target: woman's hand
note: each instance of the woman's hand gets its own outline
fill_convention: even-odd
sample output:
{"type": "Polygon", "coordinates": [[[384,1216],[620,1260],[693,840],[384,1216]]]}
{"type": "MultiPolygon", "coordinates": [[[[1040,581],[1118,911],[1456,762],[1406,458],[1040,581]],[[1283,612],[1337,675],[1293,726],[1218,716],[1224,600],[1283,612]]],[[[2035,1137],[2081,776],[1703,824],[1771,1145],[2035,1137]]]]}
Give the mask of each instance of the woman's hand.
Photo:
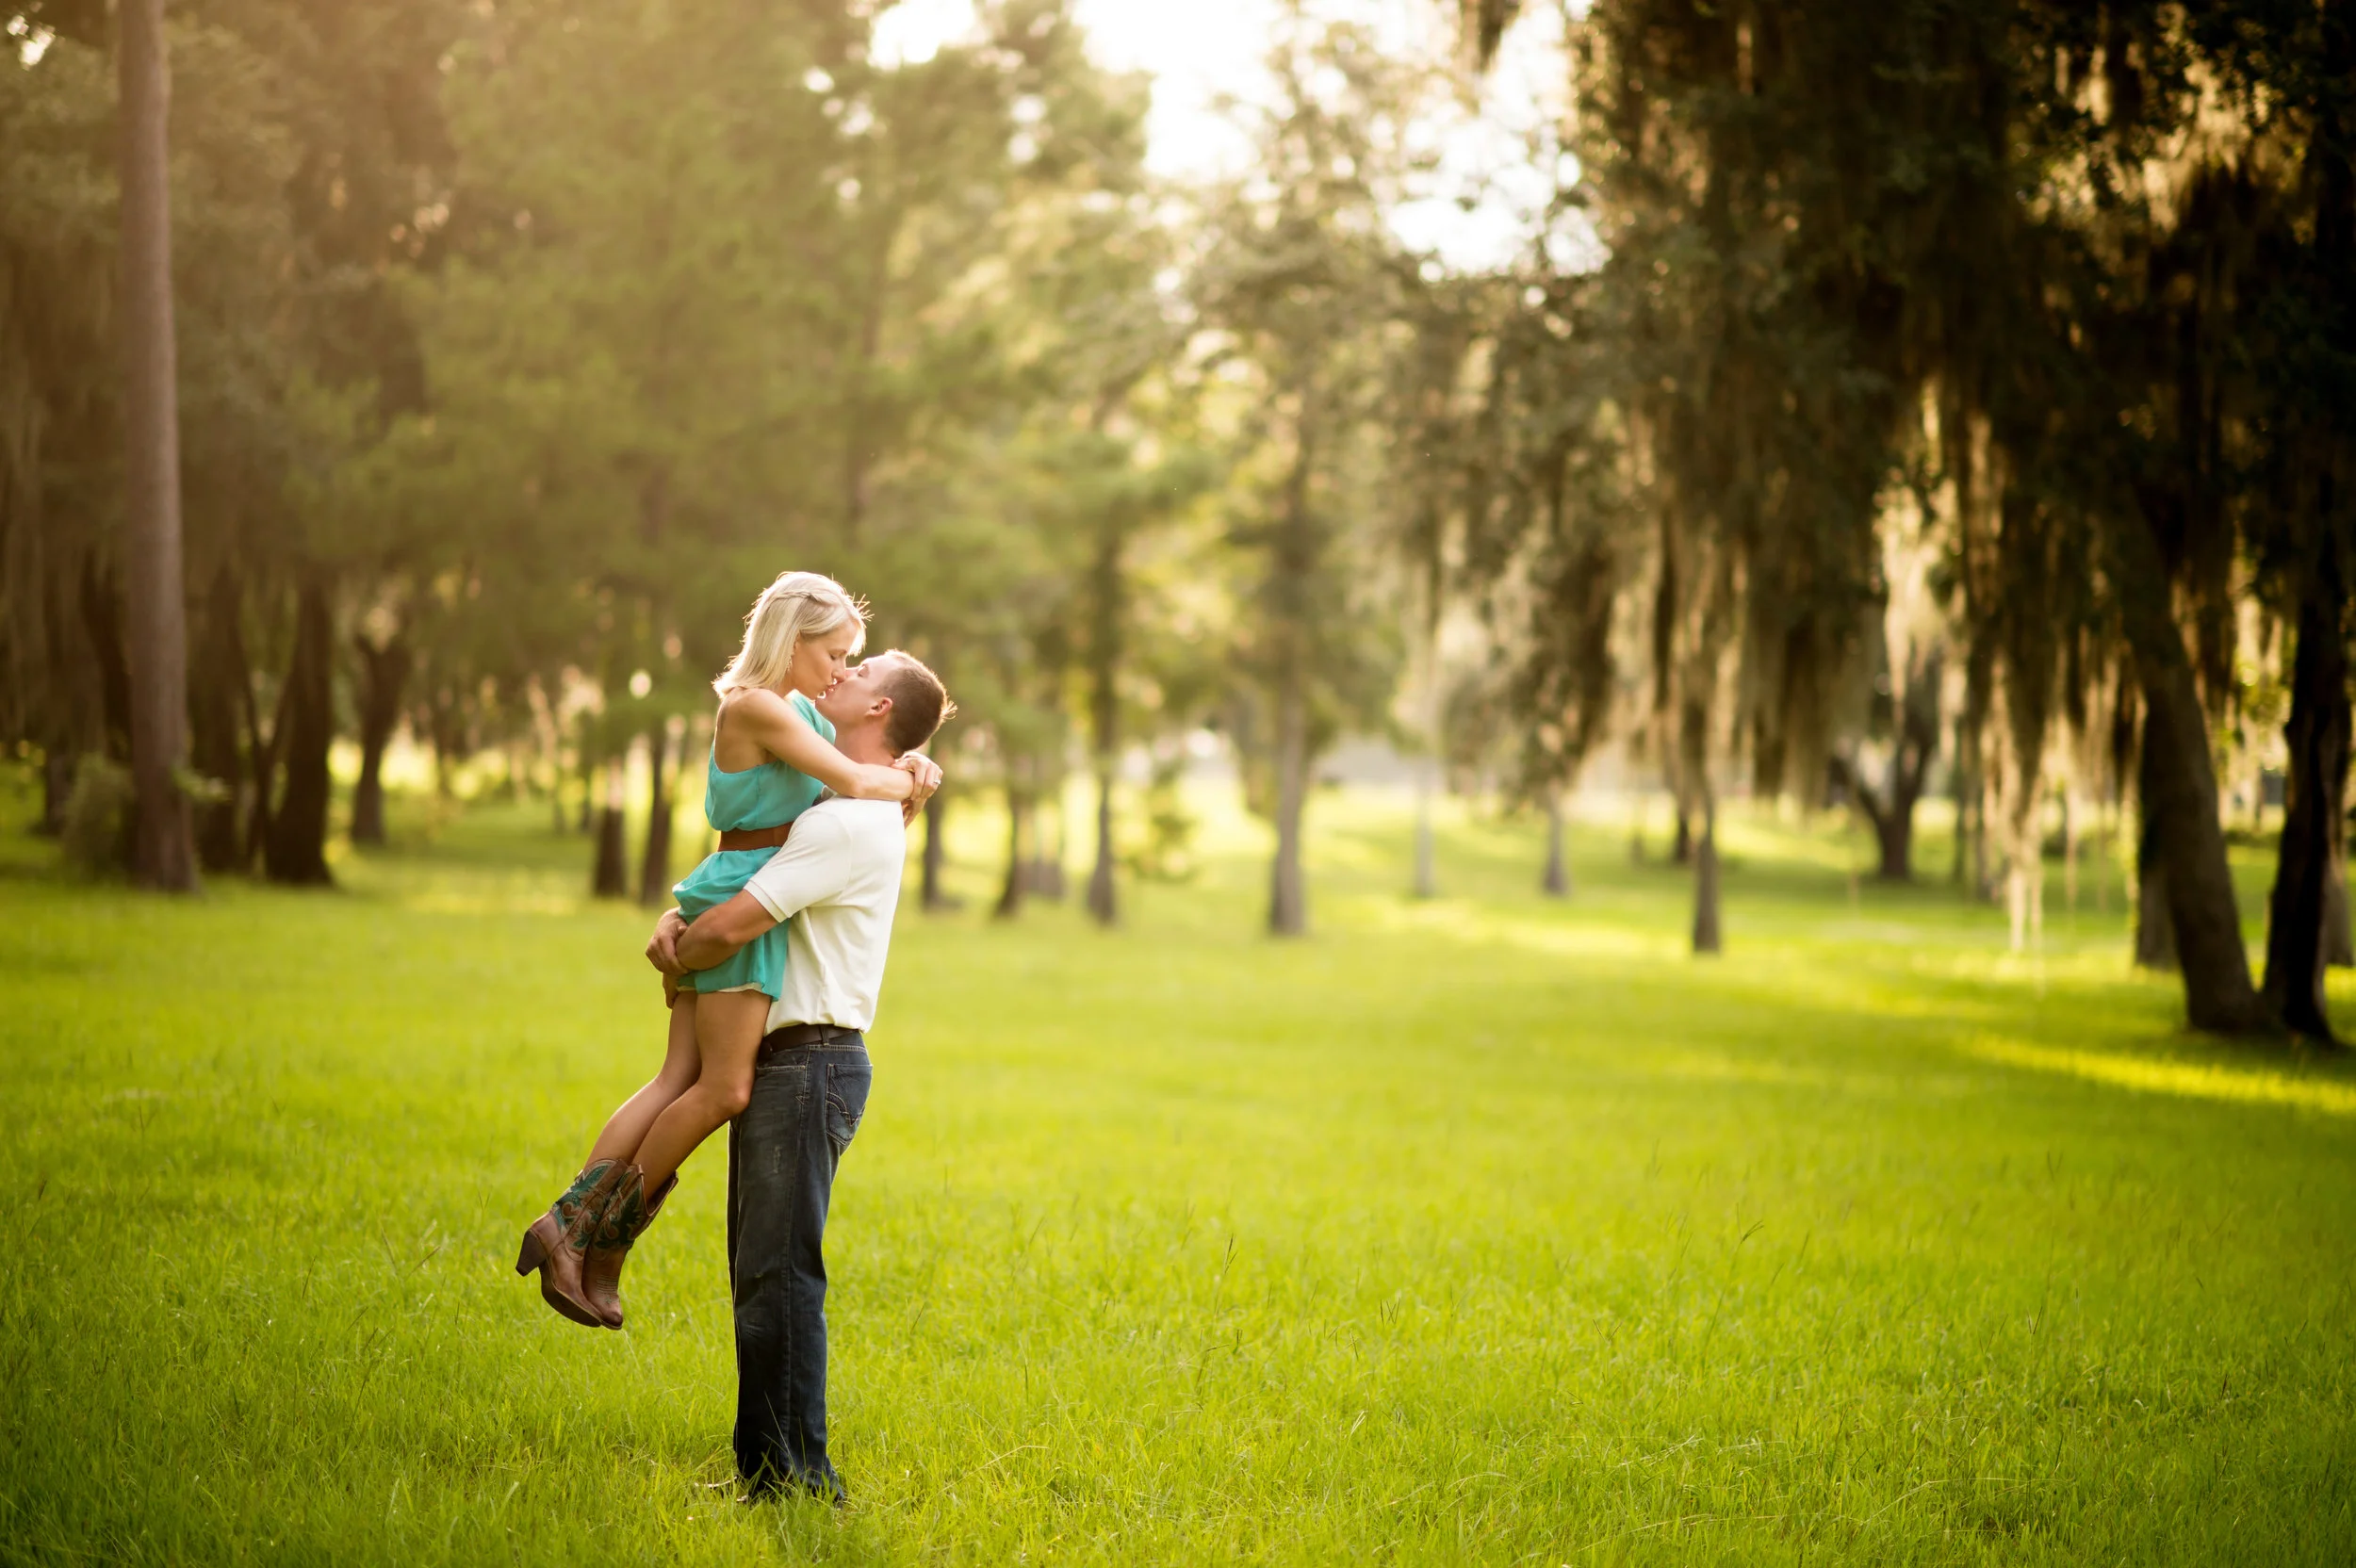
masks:
{"type": "Polygon", "coordinates": [[[892,766],[910,774],[913,788],[909,799],[903,804],[904,823],[912,823],[928,799],[938,789],[943,778],[942,769],[922,753],[909,752],[897,759],[892,766]]]}

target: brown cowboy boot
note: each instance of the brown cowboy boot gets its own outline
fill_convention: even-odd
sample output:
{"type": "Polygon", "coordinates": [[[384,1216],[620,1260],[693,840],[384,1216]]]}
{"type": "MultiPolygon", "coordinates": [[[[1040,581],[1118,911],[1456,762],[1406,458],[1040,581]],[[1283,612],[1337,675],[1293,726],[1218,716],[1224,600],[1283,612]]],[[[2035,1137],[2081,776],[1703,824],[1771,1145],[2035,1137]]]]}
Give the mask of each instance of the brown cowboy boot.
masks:
{"type": "Polygon", "coordinates": [[[540,1271],[543,1299],[562,1315],[585,1326],[604,1326],[604,1320],[582,1289],[584,1251],[618,1189],[636,1168],[612,1159],[596,1162],[582,1170],[545,1214],[534,1220],[524,1235],[515,1269],[520,1276],[540,1271]]]}
{"type": "Polygon", "coordinates": [[[630,1248],[649,1226],[678,1181],[675,1171],[649,1200],[645,1198],[642,1169],[633,1164],[607,1207],[585,1256],[582,1274],[584,1295],[606,1327],[619,1329],[626,1314],[618,1294],[618,1281],[630,1248]]]}

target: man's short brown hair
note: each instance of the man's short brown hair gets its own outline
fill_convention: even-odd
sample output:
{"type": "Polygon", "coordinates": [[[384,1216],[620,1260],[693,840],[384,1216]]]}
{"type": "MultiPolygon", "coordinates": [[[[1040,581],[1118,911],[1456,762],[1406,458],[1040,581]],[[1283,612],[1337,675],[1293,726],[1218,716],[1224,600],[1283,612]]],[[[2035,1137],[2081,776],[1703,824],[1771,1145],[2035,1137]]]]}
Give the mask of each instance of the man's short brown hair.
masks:
{"type": "Polygon", "coordinates": [[[878,678],[882,693],[892,700],[892,708],[886,722],[885,740],[895,758],[924,745],[957,710],[939,678],[924,663],[904,650],[892,649],[875,657],[889,662],[878,678]]]}

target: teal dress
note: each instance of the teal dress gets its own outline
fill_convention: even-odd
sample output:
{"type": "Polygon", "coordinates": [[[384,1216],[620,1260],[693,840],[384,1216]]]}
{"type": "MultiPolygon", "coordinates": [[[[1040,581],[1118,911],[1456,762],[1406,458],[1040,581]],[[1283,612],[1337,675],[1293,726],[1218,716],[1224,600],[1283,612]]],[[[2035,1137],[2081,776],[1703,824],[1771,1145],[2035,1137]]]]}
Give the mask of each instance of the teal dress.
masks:
{"type": "MultiPolygon", "coordinates": [[[[790,824],[819,798],[824,787],[816,780],[774,759],[734,774],[720,769],[715,755],[709,760],[705,809],[710,825],[721,831],[774,828],[790,824]]],[[[744,946],[720,966],[688,974],[682,984],[701,993],[754,988],[774,999],[782,996],[787,958],[787,926],[781,923],[744,946]]],[[[673,889],[680,911],[688,921],[734,896],[776,853],[772,848],[714,852],[673,889]]],[[[795,691],[787,699],[822,737],[832,743],[836,730],[808,697],[795,691]]]]}

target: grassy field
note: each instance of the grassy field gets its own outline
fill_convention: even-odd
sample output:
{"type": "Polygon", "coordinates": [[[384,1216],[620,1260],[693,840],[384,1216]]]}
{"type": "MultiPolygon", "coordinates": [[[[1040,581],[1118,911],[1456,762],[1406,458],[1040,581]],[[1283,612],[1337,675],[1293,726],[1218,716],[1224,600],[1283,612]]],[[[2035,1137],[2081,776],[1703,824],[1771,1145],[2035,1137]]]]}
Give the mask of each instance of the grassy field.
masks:
{"type": "Polygon", "coordinates": [[[1140,890],[1118,935],[1045,906],[1006,927],[981,919],[990,825],[973,818],[964,914],[902,919],[868,1119],[843,1168],[832,1229],[836,1451],[854,1506],[736,1506],[727,1446],[733,1387],[720,1233],[725,1161],[707,1149],[632,1266],[626,1333],[575,1329],[508,1271],[516,1234],[659,1049],[660,1008],[637,951],[648,916],[581,900],[583,844],[550,835],[544,808],[482,809],[426,827],[414,801],[398,851],[342,861],[340,891],[303,896],[223,884],[191,904],[68,886],[22,830],[21,778],[0,857],[0,1098],[19,1136],[0,1260],[0,1559],[12,1562],[2345,1562],[2356,1559],[2356,1072],[2278,1050],[2209,1046],[2179,1035],[2174,987],[2127,973],[2121,916],[2053,910],[2040,954],[2008,956],[2000,916],[1936,890],[1855,888],[1856,841],[1748,822],[1729,830],[1728,956],[1705,964],[1684,954],[1685,882],[1628,859],[1621,827],[1582,827],[1568,904],[1535,897],[1532,828],[1449,814],[1441,900],[1400,898],[1407,823],[1395,800],[1325,795],[1316,804],[1314,938],[1282,945],[1260,937],[1253,830],[1219,817],[1199,882],[1140,890]]]}

